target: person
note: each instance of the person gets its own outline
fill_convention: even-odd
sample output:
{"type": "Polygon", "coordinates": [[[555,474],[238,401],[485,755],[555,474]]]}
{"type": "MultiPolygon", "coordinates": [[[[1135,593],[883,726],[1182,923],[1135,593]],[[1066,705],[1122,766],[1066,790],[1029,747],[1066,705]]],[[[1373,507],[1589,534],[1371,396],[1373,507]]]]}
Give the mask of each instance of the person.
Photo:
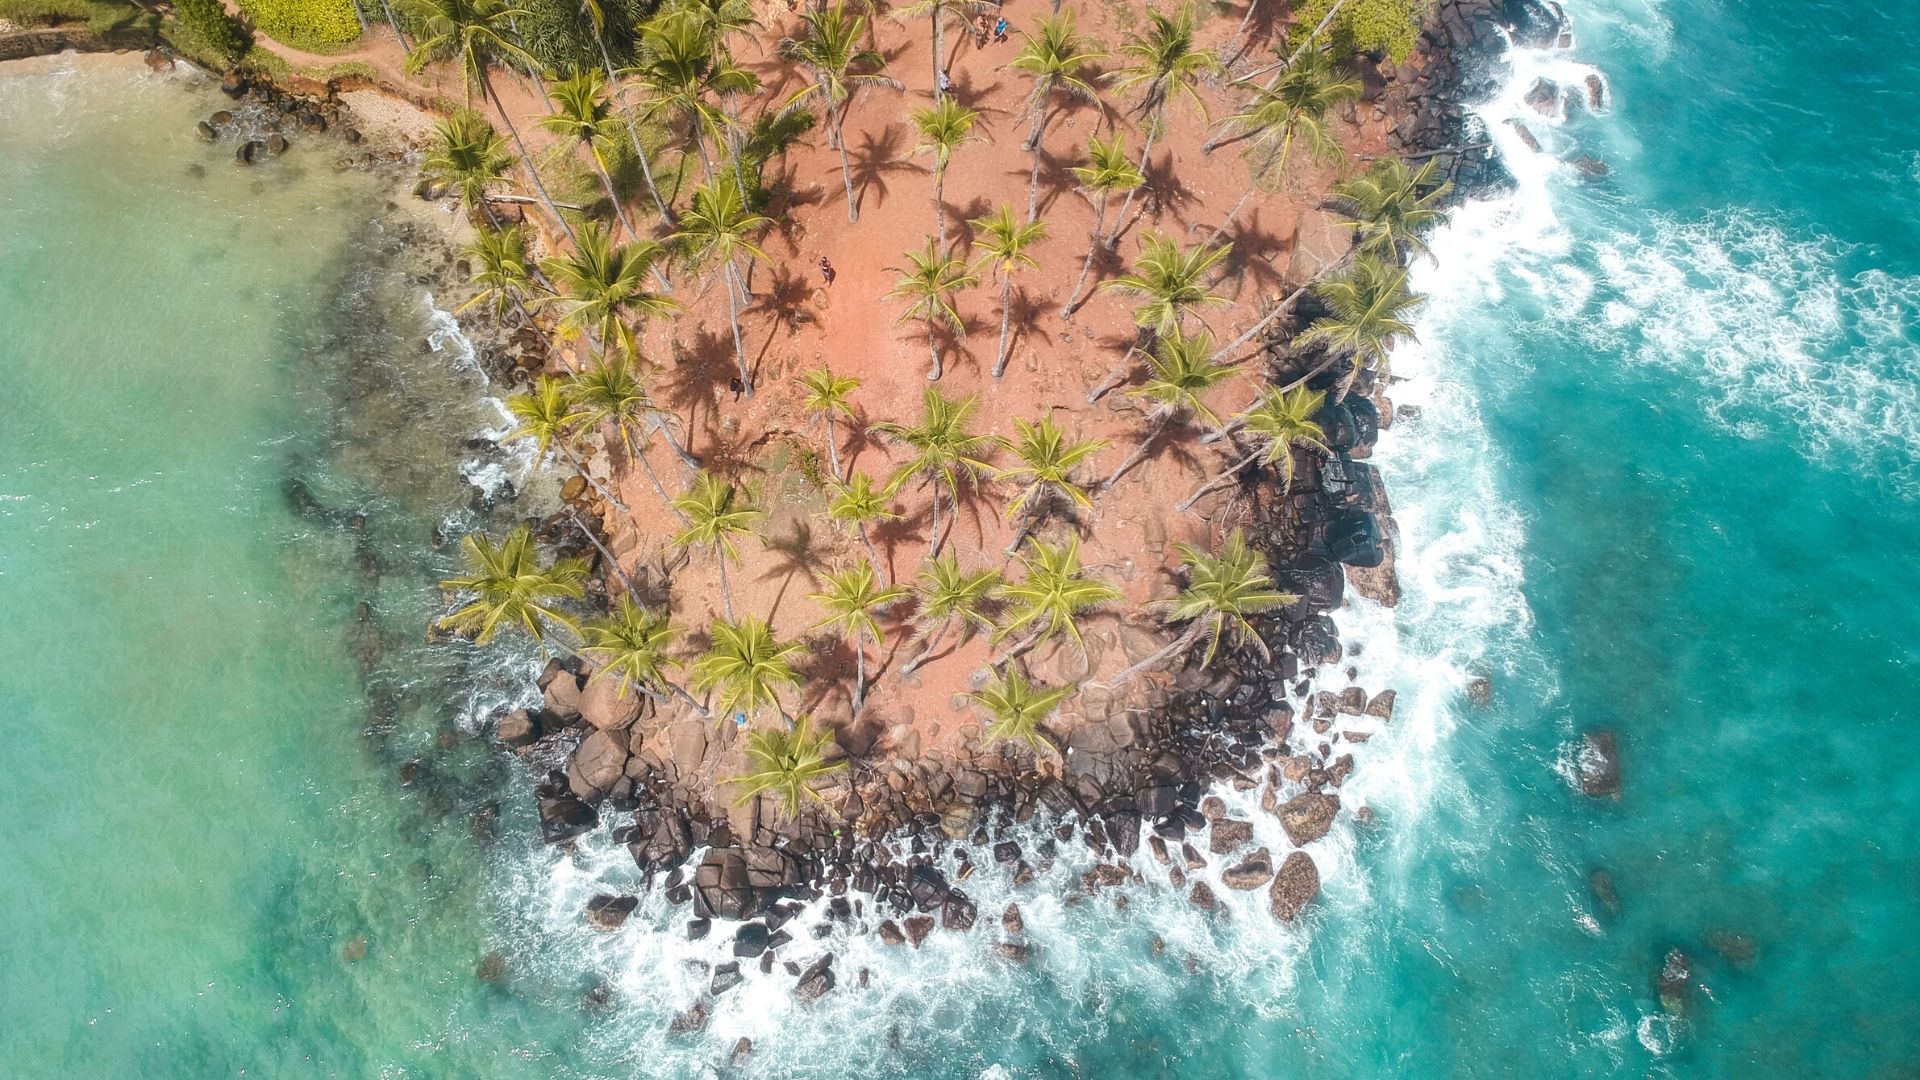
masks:
{"type": "Polygon", "coordinates": [[[831,286],[835,280],[836,272],[826,256],[823,255],[820,259],[820,270],[823,277],[824,285],[831,286]]]}
{"type": "Polygon", "coordinates": [[[738,729],[745,729],[747,725],[747,715],[743,712],[736,712],[734,719],[738,729]]]}
{"type": "Polygon", "coordinates": [[[985,13],[980,13],[974,21],[973,30],[976,41],[977,49],[985,49],[989,39],[989,23],[985,13]]]}
{"type": "Polygon", "coordinates": [[[951,86],[950,79],[946,71],[943,69],[937,72],[937,83],[939,90],[943,93],[951,92],[951,86]]]}
{"type": "Polygon", "coordinates": [[[1009,28],[1009,22],[1002,16],[997,19],[994,28],[994,41],[997,43],[1003,43],[1007,41],[1007,35],[1009,28]]]}

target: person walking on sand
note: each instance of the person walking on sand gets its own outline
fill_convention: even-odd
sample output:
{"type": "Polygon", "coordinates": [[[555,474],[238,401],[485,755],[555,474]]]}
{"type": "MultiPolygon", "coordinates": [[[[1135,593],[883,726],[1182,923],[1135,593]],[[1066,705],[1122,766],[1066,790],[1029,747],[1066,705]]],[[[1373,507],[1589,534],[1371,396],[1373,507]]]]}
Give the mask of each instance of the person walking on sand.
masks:
{"type": "Polygon", "coordinates": [[[1005,17],[1001,16],[997,20],[994,27],[994,41],[997,43],[1005,43],[1007,40],[1007,35],[1009,28],[1009,24],[1005,17]]]}
{"type": "Polygon", "coordinates": [[[830,287],[833,283],[837,273],[825,255],[820,258],[819,264],[823,279],[824,285],[830,287]]]}
{"type": "Polygon", "coordinates": [[[983,50],[987,47],[989,39],[989,24],[985,12],[977,15],[972,28],[978,50],[983,50]]]}

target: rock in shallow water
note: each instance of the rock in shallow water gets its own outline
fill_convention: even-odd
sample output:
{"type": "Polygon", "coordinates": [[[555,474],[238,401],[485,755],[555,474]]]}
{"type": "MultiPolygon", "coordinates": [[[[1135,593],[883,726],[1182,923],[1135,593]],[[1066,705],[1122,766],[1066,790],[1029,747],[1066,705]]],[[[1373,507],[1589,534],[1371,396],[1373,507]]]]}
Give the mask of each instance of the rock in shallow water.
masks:
{"type": "Polygon", "coordinates": [[[1304,851],[1293,851],[1283,862],[1275,876],[1270,891],[1270,912],[1277,920],[1289,922],[1295,919],[1319,893],[1320,880],[1316,864],[1304,851]]]}

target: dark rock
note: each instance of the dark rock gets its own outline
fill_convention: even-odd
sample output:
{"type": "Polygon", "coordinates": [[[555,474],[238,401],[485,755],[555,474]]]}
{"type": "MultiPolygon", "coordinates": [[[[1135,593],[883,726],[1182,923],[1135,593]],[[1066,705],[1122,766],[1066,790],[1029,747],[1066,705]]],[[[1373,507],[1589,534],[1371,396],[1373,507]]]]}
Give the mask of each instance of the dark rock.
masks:
{"type": "Polygon", "coordinates": [[[1483,676],[1478,676],[1471,680],[1466,689],[1466,695],[1469,703],[1477,708],[1484,708],[1490,704],[1492,692],[1492,684],[1490,678],[1483,676]]]}
{"type": "Polygon", "coordinates": [[[1707,934],[1706,939],[1708,946],[1735,966],[1742,969],[1751,967],[1756,959],[1757,949],[1755,940],[1747,934],[1723,931],[1712,931],[1707,934]]]}
{"type": "Polygon", "coordinates": [[[743,1036],[736,1043],[731,1054],[730,1063],[735,1069],[742,1068],[752,1053],[754,1045],[751,1039],[743,1036]]]}
{"type": "Polygon", "coordinates": [[[1527,149],[1535,153],[1541,152],[1541,145],[1532,131],[1523,123],[1517,119],[1509,118],[1505,121],[1515,131],[1521,142],[1527,149]]]}
{"type": "Polygon", "coordinates": [[[686,929],[687,939],[692,940],[700,940],[706,938],[711,931],[712,923],[710,919],[704,918],[696,918],[688,922],[686,929]]]}
{"type": "Polygon", "coordinates": [[[596,677],[589,679],[581,690],[577,703],[582,718],[592,727],[599,730],[627,729],[640,716],[642,709],[642,694],[630,684],[622,694],[620,679],[613,677],[596,677]]]}
{"type": "Polygon", "coordinates": [[[929,865],[914,866],[909,873],[907,888],[915,906],[921,911],[928,912],[938,908],[946,899],[950,888],[943,874],[936,868],[929,865]]]}
{"type": "Polygon", "coordinates": [[[1204,881],[1195,881],[1187,898],[1190,903],[1205,910],[1210,911],[1216,910],[1218,906],[1217,898],[1208,883],[1204,881]]]}
{"type": "Polygon", "coordinates": [[[1025,943],[1008,941],[996,943],[994,947],[994,953],[1001,958],[1016,963],[1025,963],[1029,956],[1029,948],[1025,943]]]}
{"type": "Polygon", "coordinates": [[[1204,868],[1208,862],[1196,851],[1190,843],[1183,843],[1181,848],[1183,860],[1186,870],[1194,870],[1204,868]]]}
{"type": "Polygon", "coordinates": [[[1204,819],[1208,822],[1216,822],[1225,816],[1227,812],[1224,801],[1217,796],[1209,795],[1200,803],[1200,811],[1204,819]]]}
{"type": "Polygon", "coordinates": [[[792,934],[785,930],[779,930],[772,933],[767,940],[767,947],[769,951],[775,951],[792,942],[792,934]]]}
{"type": "Polygon", "coordinates": [[[747,958],[757,957],[769,948],[771,933],[763,923],[748,922],[741,925],[736,932],[732,952],[736,957],[747,958]]]}
{"type": "Polygon", "coordinates": [[[734,988],[744,981],[739,960],[723,962],[714,968],[710,991],[713,996],[717,997],[734,988]]]}
{"type": "Polygon", "coordinates": [[[544,709],[564,724],[570,724],[581,716],[581,690],[579,677],[555,664],[549,666],[543,687],[544,709]]]}
{"type": "Polygon", "coordinates": [[[1616,736],[1611,730],[1600,729],[1583,734],[1578,757],[1578,766],[1581,788],[1586,795],[1595,797],[1618,798],[1621,792],[1622,784],[1616,736]]]}
{"type": "Polygon", "coordinates": [[[514,747],[528,746],[539,739],[541,733],[538,722],[526,709],[515,709],[504,716],[495,724],[495,735],[503,744],[514,747]]]}
{"type": "Polygon", "coordinates": [[[289,142],[283,134],[275,133],[268,138],[266,148],[272,155],[277,156],[285,153],[289,147],[289,142]]]}
{"type": "Polygon", "coordinates": [[[963,891],[956,889],[949,893],[941,908],[941,926],[948,931],[966,932],[972,928],[977,918],[977,906],[963,891]]]}
{"type": "Polygon", "coordinates": [[[905,942],[905,938],[898,924],[890,919],[884,921],[876,928],[876,932],[882,942],[888,945],[900,945],[905,942]]]}
{"type": "Polygon", "coordinates": [[[1112,815],[1108,824],[1108,835],[1113,846],[1122,858],[1129,858],[1139,849],[1141,820],[1138,814],[1122,811],[1112,815]]]}
{"type": "Polygon", "coordinates": [[[234,160],[237,165],[247,166],[253,164],[260,151],[264,148],[264,144],[256,140],[250,140],[242,143],[236,150],[234,160]]]}
{"type": "Polygon", "coordinates": [[[706,1027],[710,1019],[709,1007],[704,1001],[696,1004],[686,1011],[676,1016],[669,1026],[669,1034],[677,1036],[699,1031],[706,1027]]]}
{"type": "Polygon", "coordinates": [[[620,929],[638,905],[639,901],[636,896],[617,896],[609,894],[597,894],[588,901],[585,912],[586,920],[598,930],[609,932],[620,929]]]}
{"type": "Polygon", "coordinates": [[[1163,865],[1169,864],[1170,858],[1167,845],[1165,839],[1156,833],[1148,838],[1148,847],[1151,855],[1157,862],[1163,865]]]}
{"type": "Polygon", "coordinates": [[[1568,164],[1585,180],[1597,180],[1606,178],[1610,173],[1610,167],[1602,160],[1590,156],[1582,155],[1569,159],[1568,164]]]}
{"type": "Polygon", "coordinates": [[[1253,833],[1252,823],[1241,819],[1223,818],[1214,822],[1210,830],[1209,849],[1213,854],[1226,854],[1237,850],[1251,841],[1253,833]]]}
{"type": "Polygon", "coordinates": [[[1008,840],[995,844],[993,848],[993,855],[996,862],[1002,864],[1011,864],[1017,862],[1021,858],[1022,852],[1018,842],[1008,840]]]}
{"type": "Polygon", "coordinates": [[[504,954],[496,950],[486,954],[476,967],[476,979],[483,983],[497,985],[504,981],[506,973],[506,960],[504,954]]]}
{"type": "Polygon", "coordinates": [[[1223,871],[1222,878],[1224,884],[1231,889],[1242,891],[1251,891],[1267,883],[1273,876],[1274,872],[1269,851],[1263,846],[1239,863],[1223,871]]]}
{"type": "Polygon", "coordinates": [[[1604,869],[1594,869],[1588,876],[1589,889],[1605,911],[1613,915],[1618,915],[1621,910],[1621,905],[1611,873],[1604,869]]]}
{"type": "Polygon", "coordinates": [[[816,960],[802,971],[798,978],[794,992],[797,999],[804,1003],[816,1001],[835,988],[836,981],[830,965],[834,956],[830,953],[816,960]]]}
{"type": "Polygon", "coordinates": [[[1126,868],[1108,863],[1101,863],[1084,873],[1081,879],[1083,887],[1090,889],[1123,885],[1128,880],[1129,874],[1126,868]]]}
{"type": "Polygon", "coordinates": [[[1364,713],[1368,700],[1368,694],[1364,689],[1358,686],[1352,686],[1344,689],[1339,695],[1336,708],[1339,713],[1347,715],[1358,716],[1364,713]]]}
{"type": "Polygon", "coordinates": [[[328,120],[317,112],[301,112],[295,117],[302,130],[314,133],[324,133],[328,127],[328,120]]]}
{"type": "Polygon", "coordinates": [[[559,843],[590,831],[599,824],[599,816],[593,807],[570,795],[557,795],[538,799],[542,836],[547,843],[559,843]]]}
{"type": "Polygon", "coordinates": [[[593,802],[605,798],[616,782],[623,777],[629,756],[624,732],[595,731],[580,743],[571,757],[569,767],[569,786],[574,795],[584,801],[593,802]]]}
{"type": "Polygon", "coordinates": [[[1270,911],[1275,919],[1291,922],[1318,895],[1320,880],[1316,864],[1304,851],[1293,851],[1283,861],[1273,880],[1270,892],[1270,911]]]}
{"type": "Polygon", "coordinates": [[[1010,902],[1004,910],[1001,919],[1001,924],[1004,931],[1011,935],[1017,935],[1024,932],[1024,919],[1017,902],[1010,902]]]}
{"type": "Polygon", "coordinates": [[[229,73],[223,77],[220,86],[221,92],[230,98],[236,99],[245,95],[248,88],[247,80],[238,73],[229,73]]]}
{"type": "Polygon", "coordinates": [[[1684,1012],[1689,1004],[1692,990],[1692,975],[1690,958],[1677,947],[1666,954],[1657,981],[1662,1008],[1670,1014],[1678,1014],[1684,1012]]]}
{"type": "Polygon", "coordinates": [[[1552,115],[1557,112],[1561,89],[1553,81],[1540,77],[1532,85],[1524,96],[1523,101],[1541,115],[1552,115]]]}
{"type": "Polygon", "coordinates": [[[196,131],[200,139],[205,142],[212,142],[217,139],[218,133],[213,125],[203,120],[196,123],[196,131]]]}
{"type": "Polygon", "coordinates": [[[1136,801],[1141,813],[1148,818],[1158,819],[1172,812],[1177,804],[1174,787],[1166,785],[1156,785],[1142,789],[1136,795],[1136,801]]]}
{"type": "Polygon", "coordinates": [[[1586,76],[1584,83],[1586,91],[1586,102],[1588,109],[1596,113],[1603,113],[1607,111],[1606,94],[1606,85],[1600,74],[1594,73],[1586,76]]]}
{"type": "Polygon", "coordinates": [[[1299,795],[1280,806],[1278,813],[1282,826],[1292,843],[1298,848],[1326,836],[1338,813],[1340,801],[1337,796],[1309,792],[1299,795]]]}
{"type": "Polygon", "coordinates": [[[747,860],[739,848],[710,848],[695,873],[694,886],[698,902],[711,916],[733,920],[747,919],[760,911],[766,899],[765,894],[749,883],[747,860]]]}
{"type": "Polygon", "coordinates": [[[914,915],[907,918],[904,923],[906,940],[918,949],[935,926],[935,921],[930,915],[914,915]]]}

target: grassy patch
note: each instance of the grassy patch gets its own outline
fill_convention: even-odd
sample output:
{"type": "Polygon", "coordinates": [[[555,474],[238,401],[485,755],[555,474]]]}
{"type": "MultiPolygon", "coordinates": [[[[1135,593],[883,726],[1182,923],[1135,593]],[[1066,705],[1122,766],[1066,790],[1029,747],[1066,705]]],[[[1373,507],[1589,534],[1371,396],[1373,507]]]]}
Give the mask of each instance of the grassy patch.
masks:
{"type": "Polygon", "coordinates": [[[156,25],[156,17],[123,0],[0,0],[0,18],[25,26],[48,26],[85,22],[91,30],[102,33],[119,28],[156,25]]]}
{"type": "Polygon", "coordinates": [[[242,57],[239,66],[278,79],[291,74],[293,70],[292,66],[286,59],[256,43],[252,45],[242,57]]]}
{"type": "Polygon", "coordinates": [[[259,30],[275,40],[303,51],[323,53],[336,52],[355,42],[361,35],[352,0],[239,0],[241,9],[259,30]]]}

